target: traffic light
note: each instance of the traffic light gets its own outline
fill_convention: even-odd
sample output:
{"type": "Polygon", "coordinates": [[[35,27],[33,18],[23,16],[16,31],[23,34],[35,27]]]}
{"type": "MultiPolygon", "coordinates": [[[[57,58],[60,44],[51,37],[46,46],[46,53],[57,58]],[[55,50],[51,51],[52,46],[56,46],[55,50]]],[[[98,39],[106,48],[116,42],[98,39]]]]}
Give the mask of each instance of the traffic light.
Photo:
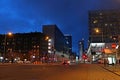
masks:
{"type": "Polygon", "coordinates": [[[83,59],[87,59],[87,55],[85,54],[83,54],[82,57],[83,59]]]}

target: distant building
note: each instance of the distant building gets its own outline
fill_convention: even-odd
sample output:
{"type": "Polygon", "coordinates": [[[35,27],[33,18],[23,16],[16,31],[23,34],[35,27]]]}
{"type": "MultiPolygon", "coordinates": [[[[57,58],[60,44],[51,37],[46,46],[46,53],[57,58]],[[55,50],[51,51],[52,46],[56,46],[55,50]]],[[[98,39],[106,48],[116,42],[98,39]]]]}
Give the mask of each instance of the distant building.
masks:
{"type": "Polygon", "coordinates": [[[65,41],[66,45],[65,43],[66,47],[66,51],[68,54],[72,54],[72,36],[68,34],[63,35],[65,36],[65,39],[66,43],[65,41]]]}
{"type": "Polygon", "coordinates": [[[80,40],[82,41],[79,41],[78,47],[79,45],[79,59],[83,58],[82,57],[83,52],[84,54],[84,39],[80,40]]]}

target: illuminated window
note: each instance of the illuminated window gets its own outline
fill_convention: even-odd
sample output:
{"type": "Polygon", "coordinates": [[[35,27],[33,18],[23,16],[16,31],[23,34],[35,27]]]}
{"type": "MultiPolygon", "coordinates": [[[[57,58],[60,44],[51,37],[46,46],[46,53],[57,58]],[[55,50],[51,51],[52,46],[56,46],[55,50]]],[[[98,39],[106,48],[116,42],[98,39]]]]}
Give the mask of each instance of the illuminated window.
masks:
{"type": "Polygon", "coordinates": [[[98,22],[99,21],[95,20],[93,22],[94,24],[98,22]]]}
{"type": "Polygon", "coordinates": [[[39,46],[36,47],[39,48],[39,46]]]}
{"type": "Polygon", "coordinates": [[[112,26],[112,24],[109,25],[112,26]]]}
{"type": "Polygon", "coordinates": [[[53,40],[50,39],[47,41],[51,42],[53,40]]]}
{"type": "Polygon", "coordinates": [[[107,22],[105,25],[106,26],[108,26],[107,22]]]}
{"type": "Polygon", "coordinates": [[[51,49],[51,47],[48,47],[48,49],[51,49]]]}
{"type": "Polygon", "coordinates": [[[52,53],[51,50],[48,50],[48,53],[52,53]]]}
{"type": "Polygon", "coordinates": [[[102,15],[102,13],[98,14],[101,15],[102,15]]]}
{"type": "Polygon", "coordinates": [[[66,43],[67,44],[69,44],[68,40],[66,43]]]}
{"type": "Polygon", "coordinates": [[[51,45],[51,43],[48,43],[48,45],[51,45]]]}

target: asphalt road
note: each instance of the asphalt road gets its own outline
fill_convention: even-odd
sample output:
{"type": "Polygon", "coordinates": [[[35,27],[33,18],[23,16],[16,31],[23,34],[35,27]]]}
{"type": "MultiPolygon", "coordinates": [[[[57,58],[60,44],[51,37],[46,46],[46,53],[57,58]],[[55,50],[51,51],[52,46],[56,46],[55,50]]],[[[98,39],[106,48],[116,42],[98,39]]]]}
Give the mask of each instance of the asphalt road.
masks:
{"type": "Polygon", "coordinates": [[[67,66],[69,65],[31,65],[15,64],[3,64],[5,65],[0,64],[0,80],[120,80],[120,76],[114,74],[104,69],[98,65],[94,64],[85,64],[73,65],[67,66]]]}

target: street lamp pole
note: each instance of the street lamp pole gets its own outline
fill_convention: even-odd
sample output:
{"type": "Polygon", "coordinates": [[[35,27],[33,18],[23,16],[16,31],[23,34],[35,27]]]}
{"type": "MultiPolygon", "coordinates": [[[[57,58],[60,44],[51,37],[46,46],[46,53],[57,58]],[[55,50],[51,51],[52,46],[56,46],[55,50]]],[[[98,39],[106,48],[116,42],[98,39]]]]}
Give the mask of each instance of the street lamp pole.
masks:
{"type": "Polygon", "coordinates": [[[101,32],[102,34],[102,44],[103,42],[103,31],[101,32]]]}
{"type": "Polygon", "coordinates": [[[4,52],[3,56],[5,59],[6,55],[6,34],[3,36],[5,37],[4,40],[4,52]]]}
{"type": "Polygon", "coordinates": [[[4,34],[5,39],[4,37],[4,54],[3,56],[5,59],[6,55],[6,51],[7,39],[7,35],[10,36],[13,34],[10,32],[6,34],[4,34]]]}

